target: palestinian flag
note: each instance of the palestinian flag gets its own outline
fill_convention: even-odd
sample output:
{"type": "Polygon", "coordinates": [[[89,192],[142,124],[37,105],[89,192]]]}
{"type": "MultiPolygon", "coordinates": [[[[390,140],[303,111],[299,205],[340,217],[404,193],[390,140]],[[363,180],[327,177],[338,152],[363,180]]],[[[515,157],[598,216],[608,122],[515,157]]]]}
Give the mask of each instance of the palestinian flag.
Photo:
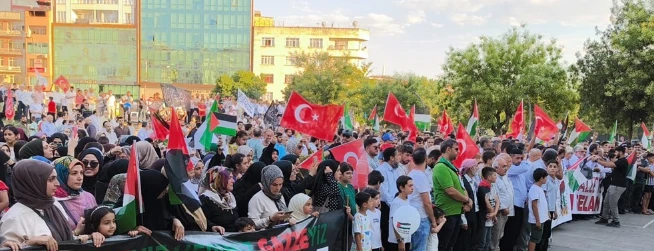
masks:
{"type": "Polygon", "coordinates": [[[209,125],[209,129],[212,133],[224,135],[235,136],[237,132],[237,117],[232,115],[215,112],[210,113],[209,125]]]}
{"type": "Polygon", "coordinates": [[[588,179],[582,172],[582,168],[580,166],[585,162],[586,158],[583,158],[578,160],[578,161],[568,168],[566,173],[568,180],[568,184],[572,191],[573,192],[577,191],[580,185],[581,184],[585,183],[588,179]]]}
{"type": "Polygon", "coordinates": [[[582,142],[589,136],[592,129],[584,123],[579,119],[577,119],[579,118],[575,119],[575,127],[573,131],[572,131],[568,140],[568,144],[573,147],[577,144],[577,143],[582,142]]]}
{"type": "Polygon", "coordinates": [[[419,131],[429,131],[431,126],[431,116],[428,114],[415,114],[415,124],[419,131]]]}
{"type": "Polygon", "coordinates": [[[617,119],[614,124],[610,134],[609,136],[609,140],[608,140],[610,144],[614,144],[616,140],[617,132],[617,119]]]}
{"type": "Polygon", "coordinates": [[[473,107],[473,110],[466,127],[466,130],[470,136],[470,137],[474,138],[476,136],[479,119],[478,108],[477,104],[476,99],[475,99],[473,107]]]}
{"type": "MultiPolygon", "coordinates": [[[[151,109],[150,108],[151,114],[151,120],[153,131],[153,135],[150,136],[151,138],[160,140],[161,141],[165,141],[168,139],[170,126],[161,116],[158,112],[157,110],[151,109]]],[[[174,110],[172,113],[176,113],[174,110]]]]}
{"type": "MultiPolygon", "coordinates": [[[[195,144],[195,148],[199,150],[201,144],[205,150],[210,150],[212,143],[217,142],[218,139],[214,133],[212,133],[209,127],[209,123],[210,119],[206,119],[196,131],[196,133],[194,136],[195,144]]],[[[219,111],[219,103],[217,98],[213,102],[211,107],[207,114],[209,118],[213,117],[213,113],[219,111]]]]}
{"type": "Polygon", "coordinates": [[[628,163],[627,178],[628,179],[629,179],[633,182],[631,183],[635,183],[637,170],[636,163],[637,158],[636,153],[634,150],[627,158],[628,163]]]}
{"type": "Polygon", "coordinates": [[[376,104],[368,117],[367,121],[372,121],[376,119],[377,117],[377,106],[376,104]]]}
{"type": "Polygon", "coordinates": [[[170,136],[168,146],[168,150],[165,155],[165,173],[169,181],[169,189],[168,193],[169,199],[171,205],[181,205],[190,217],[195,219],[197,226],[204,232],[207,228],[206,218],[201,209],[201,204],[198,195],[190,187],[187,171],[192,170],[193,165],[190,159],[187,146],[176,114],[173,109],[171,119],[170,136]]]}
{"type": "Polygon", "coordinates": [[[643,134],[641,138],[641,142],[642,148],[648,150],[651,146],[650,141],[651,143],[651,135],[645,124],[646,123],[641,122],[641,127],[643,131],[643,134]]]}
{"type": "Polygon", "coordinates": [[[379,123],[379,119],[376,115],[374,121],[373,126],[373,130],[375,131],[379,131],[380,129],[379,123]]]}
{"type": "Polygon", "coordinates": [[[343,123],[343,128],[345,129],[354,130],[353,118],[352,117],[349,107],[346,102],[345,106],[345,110],[342,121],[343,123]]]}
{"type": "Polygon", "coordinates": [[[123,207],[117,208],[116,211],[116,221],[117,233],[122,234],[127,232],[136,228],[137,224],[137,215],[144,213],[143,200],[142,202],[141,192],[140,175],[138,163],[138,156],[135,143],[131,151],[124,189],[123,203],[123,207]]]}

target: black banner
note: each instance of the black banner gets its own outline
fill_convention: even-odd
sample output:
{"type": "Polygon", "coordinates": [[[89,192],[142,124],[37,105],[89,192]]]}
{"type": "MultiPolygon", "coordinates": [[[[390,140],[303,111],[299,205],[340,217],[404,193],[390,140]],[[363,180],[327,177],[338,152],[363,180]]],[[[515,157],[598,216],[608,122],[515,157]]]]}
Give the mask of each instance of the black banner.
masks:
{"type": "MultiPolygon", "coordinates": [[[[216,233],[198,232],[187,232],[182,242],[175,240],[169,231],[161,231],[155,232],[150,236],[141,235],[133,238],[124,235],[108,238],[100,248],[95,248],[90,241],[85,244],[71,242],[59,243],[59,250],[84,251],[127,251],[163,251],[168,250],[180,251],[221,250],[230,251],[286,251],[307,250],[311,251],[342,250],[341,245],[345,218],[342,211],[335,211],[322,214],[317,218],[309,218],[298,223],[294,226],[285,225],[266,230],[248,233],[233,233],[222,236],[216,233]]],[[[31,247],[23,250],[45,250],[45,247],[31,247]]]]}
{"type": "Polygon", "coordinates": [[[181,88],[176,87],[171,84],[167,84],[161,83],[161,87],[163,95],[163,99],[168,107],[176,107],[174,108],[184,107],[185,111],[190,109],[191,105],[191,95],[189,91],[181,88]]]}
{"type": "Polygon", "coordinates": [[[276,128],[280,123],[280,118],[277,116],[279,115],[278,106],[273,102],[272,101],[268,109],[264,115],[264,121],[265,125],[269,127],[276,128]]]}

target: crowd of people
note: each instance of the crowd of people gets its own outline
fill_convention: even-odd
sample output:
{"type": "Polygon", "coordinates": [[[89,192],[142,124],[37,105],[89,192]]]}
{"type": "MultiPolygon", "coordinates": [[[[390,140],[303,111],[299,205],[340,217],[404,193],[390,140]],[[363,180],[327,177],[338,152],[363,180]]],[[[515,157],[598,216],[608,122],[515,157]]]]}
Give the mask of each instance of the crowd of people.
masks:
{"type": "MultiPolygon", "coordinates": [[[[34,120],[35,126],[19,124],[3,126],[0,148],[0,235],[2,246],[17,250],[28,245],[43,246],[49,250],[57,250],[59,242],[78,240],[100,246],[106,238],[116,235],[148,235],[155,231],[171,231],[176,240],[184,239],[185,231],[203,231],[221,233],[258,231],[285,224],[294,225],[307,218],[331,211],[343,211],[348,222],[346,232],[335,250],[514,250],[548,250],[552,220],[557,218],[555,207],[560,183],[567,169],[582,160],[581,168],[601,175],[604,195],[603,210],[597,223],[620,228],[619,215],[627,211],[652,215],[651,191],[654,186],[654,155],[629,142],[583,142],[573,148],[555,139],[550,143],[483,137],[476,139],[481,152],[473,158],[463,160],[459,167],[453,164],[461,150],[454,136],[422,131],[415,141],[409,141],[405,133],[392,130],[377,132],[365,129],[354,131],[341,128],[331,142],[300,134],[290,129],[265,125],[260,117],[238,122],[237,136],[223,136],[207,150],[201,145],[191,149],[189,158],[194,168],[188,172],[188,186],[193,187],[202,205],[200,214],[190,212],[182,205],[173,205],[167,197],[169,180],[162,170],[166,162],[166,144],[152,139],[153,129],[149,123],[131,125],[122,117],[114,117],[96,109],[88,113],[75,102],[75,109],[68,110],[74,103],[55,104],[55,115],[48,114],[43,121],[34,120]],[[137,228],[118,231],[114,209],[122,207],[127,169],[132,155],[137,155],[144,213],[137,217],[137,228]],[[370,169],[366,187],[353,187],[354,166],[335,160],[328,150],[356,140],[362,140],[370,169]],[[420,217],[419,228],[408,238],[404,238],[392,225],[394,213],[404,206],[415,207],[420,217]],[[633,152],[638,156],[638,174],[634,181],[627,178],[628,161],[626,157],[633,152]],[[305,170],[300,164],[319,149],[324,150],[324,158],[305,170]]],[[[192,139],[202,119],[199,112],[204,107],[198,102],[184,123],[184,135],[192,139]]],[[[17,112],[28,103],[21,92],[16,91],[17,112]]],[[[19,111],[21,121],[39,111],[19,111]]],[[[231,112],[230,106],[222,106],[222,112],[231,112]]]]}

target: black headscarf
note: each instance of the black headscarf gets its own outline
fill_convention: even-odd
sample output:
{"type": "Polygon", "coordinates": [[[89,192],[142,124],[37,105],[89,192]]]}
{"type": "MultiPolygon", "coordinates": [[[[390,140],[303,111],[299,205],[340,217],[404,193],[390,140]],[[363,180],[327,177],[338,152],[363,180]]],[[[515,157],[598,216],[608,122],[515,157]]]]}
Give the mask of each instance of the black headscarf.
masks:
{"type": "Polygon", "coordinates": [[[16,161],[20,160],[19,158],[19,154],[20,150],[23,146],[27,144],[27,141],[23,140],[19,140],[14,143],[14,152],[16,161]]]}
{"type": "Polygon", "coordinates": [[[113,177],[119,174],[127,173],[129,162],[129,160],[125,159],[119,159],[109,163],[101,170],[97,176],[97,180],[95,188],[96,200],[97,201],[103,202],[110,182],[113,177]]]}
{"type": "Polygon", "coordinates": [[[262,170],[267,165],[262,162],[256,162],[252,164],[241,178],[242,179],[237,180],[234,186],[234,190],[232,192],[236,199],[238,211],[239,215],[248,215],[248,204],[251,197],[261,190],[259,183],[261,182],[262,170]]]}
{"type": "Polygon", "coordinates": [[[159,171],[146,169],[140,171],[141,185],[141,190],[143,201],[144,211],[148,213],[143,213],[142,216],[137,218],[137,221],[142,221],[141,224],[151,230],[166,230],[168,226],[167,222],[164,219],[164,215],[166,211],[162,203],[162,200],[157,197],[165,190],[169,183],[168,179],[159,171]]]}
{"type": "Polygon", "coordinates": [[[28,159],[35,156],[44,156],[43,141],[39,139],[37,139],[29,142],[24,145],[20,150],[17,159],[28,159]]]}
{"type": "Polygon", "coordinates": [[[75,156],[73,157],[78,157],[81,152],[83,151],[86,144],[93,142],[97,142],[97,139],[90,137],[83,137],[85,138],[81,138],[78,142],[78,145],[75,147],[74,152],[75,156]]]}
{"type": "Polygon", "coordinates": [[[68,142],[68,138],[65,134],[61,133],[55,133],[50,136],[52,137],[48,137],[48,143],[52,143],[52,141],[56,138],[60,138],[63,143],[63,145],[66,145],[67,140],[68,142]]]}
{"type": "Polygon", "coordinates": [[[59,155],[59,157],[69,156],[68,155],[68,147],[66,146],[60,146],[59,148],[58,146],[56,150],[59,155]]]}
{"type": "MultiPolygon", "coordinates": [[[[97,197],[96,190],[96,182],[99,175],[102,171],[104,162],[103,153],[98,149],[94,147],[83,150],[76,158],[81,161],[83,160],[85,156],[90,154],[95,156],[98,160],[99,164],[98,167],[99,169],[95,176],[84,176],[82,187],[85,191],[92,193],[97,197]]],[[[84,168],[86,169],[86,165],[84,168]]]]}
{"type": "Polygon", "coordinates": [[[286,160],[281,160],[273,163],[273,165],[278,166],[282,172],[284,179],[283,186],[281,191],[287,205],[292,197],[299,192],[295,190],[294,182],[295,183],[296,182],[290,180],[293,170],[293,165],[290,161],[286,160]]]}
{"type": "Polygon", "coordinates": [[[284,160],[289,161],[293,164],[297,164],[296,163],[299,158],[297,155],[293,154],[288,154],[281,158],[281,160],[284,160]]]}
{"type": "Polygon", "coordinates": [[[334,178],[334,174],[338,167],[338,162],[331,160],[324,160],[319,164],[314,183],[310,193],[309,194],[312,198],[316,207],[327,207],[331,211],[341,209],[343,208],[343,202],[337,181],[334,178]],[[325,170],[328,167],[333,171],[329,174],[325,174],[325,170]]]}
{"type": "Polygon", "coordinates": [[[155,170],[161,172],[165,164],[166,160],[167,159],[162,158],[155,160],[149,168],[145,167],[140,169],[144,169],[145,168],[155,170]]]}
{"type": "Polygon", "coordinates": [[[323,160],[318,166],[313,186],[310,193],[309,192],[309,196],[313,196],[315,193],[319,191],[320,186],[324,185],[322,184],[327,184],[327,176],[325,172],[326,167],[329,167],[332,171],[332,173],[336,172],[338,168],[339,164],[337,161],[333,160],[323,160]]]}
{"type": "Polygon", "coordinates": [[[277,149],[273,148],[275,147],[275,144],[270,144],[265,148],[264,148],[261,156],[259,159],[259,160],[267,165],[271,165],[274,161],[272,157],[273,153],[275,152],[279,153],[277,149]]]}
{"type": "Polygon", "coordinates": [[[0,180],[4,182],[9,185],[11,183],[9,182],[8,181],[9,175],[8,170],[9,172],[9,169],[6,164],[10,159],[10,155],[9,157],[4,151],[0,151],[0,180]]]}

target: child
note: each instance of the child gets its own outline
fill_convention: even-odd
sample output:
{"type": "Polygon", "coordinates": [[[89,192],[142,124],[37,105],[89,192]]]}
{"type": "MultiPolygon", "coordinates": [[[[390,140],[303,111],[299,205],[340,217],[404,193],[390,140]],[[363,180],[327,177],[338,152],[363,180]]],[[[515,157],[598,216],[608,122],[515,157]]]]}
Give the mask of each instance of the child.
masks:
{"type": "MultiPolygon", "coordinates": [[[[559,187],[559,183],[556,174],[560,171],[559,165],[556,159],[554,159],[547,162],[547,171],[548,175],[544,190],[547,200],[549,216],[553,220],[557,219],[556,206],[556,202],[558,201],[559,187]]],[[[547,250],[549,246],[549,239],[551,236],[551,221],[547,221],[543,226],[543,234],[541,242],[537,246],[536,250],[547,250]]]]}
{"type": "Polygon", "coordinates": [[[53,99],[54,99],[53,97],[49,97],[49,100],[47,108],[47,114],[53,116],[53,118],[57,118],[56,115],[57,110],[56,108],[56,104],[53,99]]]}
{"type": "Polygon", "coordinates": [[[427,249],[425,250],[438,250],[438,246],[439,242],[437,233],[438,234],[445,223],[446,221],[445,215],[443,210],[433,205],[432,209],[437,222],[436,233],[430,233],[427,245],[427,249]]]}
{"type": "MultiPolygon", "coordinates": [[[[92,240],[95,247],[100,247],[106,238],[113,236],[113,235],[116,230],[115,213],[110,207],[104,206],[98,206],[92,209],[86,210],[84,217],[85,224],[84,229],[82,234],[78,236],[79,240],[84,243],[90,239],[92,240]]],[[[132,235],[132,231],[130,231],[130,235],[132,235]]]]}
{"type": "Polygon", "coordinates": [[[391,224],[389,224],[389,235],[388,240],[389,244],[388,250],[393,251],[397,250],[401,251],[410,250],[410,238],[405,239],[401,237],[399,233],[395,229],[392,223],[394,214],[400,207],[405,206],[411,206],[408,200],[408,196],[413,193],[414,190],[412,178],[408,176],[404,175],[397,178],[396,183],[397,188],[399,192],[398,192],[393,200],[390,205],[389,216],[391,224]]]}
{"type": "Polygon", "coordinates": [[[385,181],[383,176],[380,171],[374,170],[368,174],[368,184],[367,188],[371,188],[375,190],[380,191],[381,184],[385,181]]]}
{"type": "Polygon", "coordinates": [[[496,217],[499,210],[499,197],[496,189],[492,185],[497,181],[497,174],[495,169],[490,167],[486,167],[482,169],[482,175],[483,179],[478,188],[477,195],[477,200],[479,204],[479,215],[485,215],[485,224],[480,233],[479,240],[479,250],[488,250],[490,247],[492,232],[492,227],[497,219],[496,217]]]}
{"type": "Polygon", "coordinates": [[[367,213],[368,217],[372,223],[371,228],[372,226],[372,251],[382,251],[383,249],[382,243],[381,228],[381,212],[379,208],[381,203],[380,198],[380,192],[372,188],[367,188],[362,191],[367,193],[371,196],[373,205],[371,210],[368,210],[367,213]]]}
{"type": "Polygon", "coordinates": [[[352,227],[354,235],[356,251],[372,251],[372,246],[371,242],[372,240],[372,225],[370,219],[367,215],[367,211],[374,209],[373,205],[374,205],[373,201],[371,198],[370,194],[364,192],[360,192],[355,195],[355,200],[358,207],[358,211],[354,218],[352,227]]]}
{"type": "MultiPolygon", "coordinates": [[[[339,170],[341,174],[338,180],[338,184],[340,192],[342,196],[343,201],[343,205],[350,208],[350,215],[356,214],[357,210],[357,205],[355,201],[355,196],[356,192],[354,188],[351,183],[353,176],[353,169],[351,165],[346,162],[341,162],[339,165],[339,170]]],[[[350,216],[350,220],[352,220],[352,216],[350,216]]]]}
{"type": "Polygon", "coordinates": [[[536,249],[536,245],[540,243],[543,236],[543,228],[546,222],[549,221],[548,208],[547,199],[543,190],[541,187],[546,183],[548,174],[546,170],[541,168],[534,170],[533,177],[535,182],[529,190],[528,197],[529,201],[528,205],[529,213],[529,217],[528,221],[530,224],[531,235],[528,250],[533,251],[536,249]]]}
{"type": "Polygon", "coordinates": [[[234,223],[236,230],[237,228],[239,232],[254,232],[255,230],[255,224],[253,220],[249,218],[245,217],[239,217],[234,223]]]}

